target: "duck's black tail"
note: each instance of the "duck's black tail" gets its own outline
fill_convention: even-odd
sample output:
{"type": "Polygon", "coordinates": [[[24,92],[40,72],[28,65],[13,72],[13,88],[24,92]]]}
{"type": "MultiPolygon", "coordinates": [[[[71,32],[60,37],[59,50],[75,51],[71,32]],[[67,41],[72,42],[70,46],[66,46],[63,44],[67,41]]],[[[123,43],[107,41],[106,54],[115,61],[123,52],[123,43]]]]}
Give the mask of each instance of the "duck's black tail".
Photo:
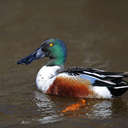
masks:
{"type": "Polygon", "coordinates": [[[109,89],[111,92],[113,96],[120,96],[128,90],[128,83],[125,79],[124,81],[124,78],[128,77],[128,72],[124,72],[123,74],[122,72],[122,77],[113,79],[112,81],[117,84],[116,85],[116,86],[109,87],[109,89]]]}

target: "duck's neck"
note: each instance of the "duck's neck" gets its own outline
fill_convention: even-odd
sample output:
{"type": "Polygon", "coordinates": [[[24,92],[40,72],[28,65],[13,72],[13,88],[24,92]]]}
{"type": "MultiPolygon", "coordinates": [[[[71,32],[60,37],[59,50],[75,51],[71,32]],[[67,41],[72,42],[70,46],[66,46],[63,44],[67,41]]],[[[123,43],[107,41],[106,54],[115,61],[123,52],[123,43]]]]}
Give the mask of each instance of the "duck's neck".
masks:
{"type": "Polygon", "coordinates": [[[47,66],[64,66],[65,60],[65,58],[63,57],[59,58],[54,58],[50,60],[47,64],[47,66]]]}

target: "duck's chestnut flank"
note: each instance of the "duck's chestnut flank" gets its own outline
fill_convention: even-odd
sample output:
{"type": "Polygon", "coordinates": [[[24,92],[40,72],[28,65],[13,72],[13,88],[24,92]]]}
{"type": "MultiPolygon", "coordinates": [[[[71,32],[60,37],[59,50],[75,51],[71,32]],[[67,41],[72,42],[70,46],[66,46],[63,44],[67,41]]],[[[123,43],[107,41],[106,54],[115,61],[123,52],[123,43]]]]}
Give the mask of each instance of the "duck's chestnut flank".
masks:
{"type": "Polygon", "coordinates": [[[82,98],[86,97],[90,97],[94,94],[93,93],[91,90],[91,83],[87,80],[83,80],[85,81],[78,79],[76,80],[72,78],[61,77],[57,77],[53,83],[47,91],[47,94],[57,95],[61,96],[72,97],[78,97],[82,98]]]}

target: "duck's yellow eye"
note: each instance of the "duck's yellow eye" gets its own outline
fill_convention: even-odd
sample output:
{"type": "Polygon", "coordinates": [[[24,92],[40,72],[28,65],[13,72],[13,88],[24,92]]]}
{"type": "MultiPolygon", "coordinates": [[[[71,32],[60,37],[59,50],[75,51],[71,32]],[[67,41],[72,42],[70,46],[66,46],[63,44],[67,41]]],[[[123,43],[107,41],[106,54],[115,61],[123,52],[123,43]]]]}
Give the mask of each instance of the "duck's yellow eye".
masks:
{"type": "Polygon", "coordinates": [[[49,46],[52,47],[53,45],[53,43],[50,43],[49,46]]]}

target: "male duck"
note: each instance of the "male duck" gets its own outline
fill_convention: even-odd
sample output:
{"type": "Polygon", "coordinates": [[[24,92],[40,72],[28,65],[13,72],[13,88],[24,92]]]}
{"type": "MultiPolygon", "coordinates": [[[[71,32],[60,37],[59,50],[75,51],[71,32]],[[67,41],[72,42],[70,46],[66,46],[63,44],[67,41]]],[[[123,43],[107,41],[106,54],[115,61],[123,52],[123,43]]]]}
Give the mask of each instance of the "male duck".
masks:
{"type": "Polygon", "coordinates": [[[58,39],[50,39],[43,41],[43,42],[40,47],[31,54],[28,56],[22,59],[17,62],[19,64],[29,64],[34,60],[41,59],[39,58],[49,57],[50,61],[44,66],[40,69],[37,75],[36,80],[36,84],[38,88],[38,89],[47,94],[62,96],[76,97],[81,98],[106,98],[108,99],[113,97],[122,95],[123,93],[127,91],[128,87],[128,82],[122,79],[125,77],[128,77],[128,73],[126,72],[117,72],[119,73],[111,72],[106,72],[102,70],[95,69],[89,68],[81,68],[77,67],[66,69],[64,69],[64,64],[66,60],[67,54],[67,50],[65,45],[63,41],[58,39]]]}

